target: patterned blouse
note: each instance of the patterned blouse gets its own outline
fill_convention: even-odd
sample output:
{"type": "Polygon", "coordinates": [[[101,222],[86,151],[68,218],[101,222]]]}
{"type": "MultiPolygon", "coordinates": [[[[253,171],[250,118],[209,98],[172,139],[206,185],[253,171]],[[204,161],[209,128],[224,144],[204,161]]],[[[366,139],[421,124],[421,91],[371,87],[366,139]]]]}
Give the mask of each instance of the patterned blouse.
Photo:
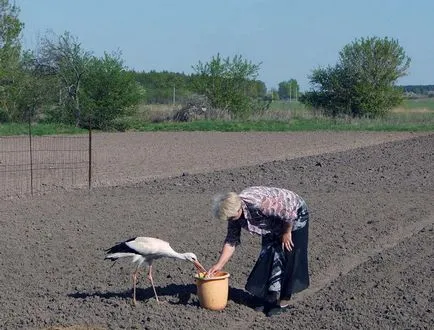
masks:
{"type": "Polygon", "coordinates": [[[309,218],[306,203],[300,196],[293,192],[285,189],[261,186],[245,188],[239,195],[242,201],[242,207],[243,213],[240,219],[236,220],[228,220],[228,228],[225,242],[233,246],[240,244],[241,227],[245,229],[252,234],[263,236],[269,234],[273,234],[280,237],[283,232],[283,227],[286,223],[292,225],[292,232],[304,227],[309,218]]]}

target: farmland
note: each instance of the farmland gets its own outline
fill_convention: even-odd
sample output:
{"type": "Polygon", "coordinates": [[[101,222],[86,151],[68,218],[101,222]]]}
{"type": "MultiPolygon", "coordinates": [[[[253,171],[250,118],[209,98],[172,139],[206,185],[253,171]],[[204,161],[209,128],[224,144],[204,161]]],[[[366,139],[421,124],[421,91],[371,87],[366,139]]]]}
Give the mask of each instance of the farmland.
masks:
{"type": "Polygon", "coordinates": [[[432,328],[434,324],[432,301],[434,285],[432,277],[434,198],[432,169],[434,137],[431,133],[359,133],[355,132],[275,133],[169,133],[120,133],[103,135],[98,149],[106,153],[95,157],[100,174],[100,185],[92,190],[61,190],[28,198],[17,198],[0,201],[1,217],[0,328],[48,329],[53,328],[89,329],[138,328],[157,329],[170,328],[199,329],[376,328],[432,328]],[[291,311],[274,318],[268,318],[252,309],[243,285],[259,253],[259,239],[243,232],[242,243],[225,270],[231,274],[229,304],[223,312],[210,312],[199,307],[193,278],[193,267],[180,261],[160,260],[155,263],[154,278],[162,304],[157,304],[144,274],[139,282],[137,307],[131,306],[131,264],[124,260],[113,265],[103,259],[105,249],[118,241],[138,235],[158,237],[169,241],[176,250],[195,252],[207,268],[216,260],[225,232],[225,225],[211,218],[210,202],[214,193],[229,190],[238,191],[249,185],[285,186],[305,197],[311,212],[309,263],[311,276],[311,288],[294,297],[291,311]]]}

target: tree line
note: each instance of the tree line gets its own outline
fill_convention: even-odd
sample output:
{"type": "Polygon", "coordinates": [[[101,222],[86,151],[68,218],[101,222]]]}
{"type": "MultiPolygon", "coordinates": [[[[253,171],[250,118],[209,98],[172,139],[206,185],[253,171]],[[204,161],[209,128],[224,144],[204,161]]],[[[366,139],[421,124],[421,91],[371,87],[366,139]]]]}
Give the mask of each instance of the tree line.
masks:
{"type": "MultiPolygon", "coordinates": [[[[206,73],[201,71],[206,69],[202,67],[197,67],[195,73],[189,74],[165,71],[158,72],[154,70],[147,72],[143,71],[139,72],[135,71],[131,71],[134,76],[136,81],[146,90],[145,99],[146,103],[157,104],[184,103],[194,93],[200,92],[200,81],[206,73]]],[[[265,98],[267,94],[267,89],[265,83],[259,80],[253,79],[247,79],[245,89],[245,94],[254,98],[265,98]]],[[[218,53],[215,58],[221,60],[221,57],[218,53]]],[[[234,63],[236,67],[240,63],[234,63]]],[[[237,57],[232,60],[236,61],[237,57]]],[[[225,60],[233,61],[226,58],[225,60]]]]}
{"type": "Polygon", "coordinates": [[[101,57],[97,57],[82,47],[79,40],[68,32],[59,35],[48,33],[40,39],[36,50],[23,50],[19,38],[24,25],[19,19],[19,8],[7,0],[0,0],[0,58],[1,62],[0,81],[0,122],[9,122],[36,121],[72,124],[78,127],[92,127],[106,129],[117,118],[133,113],[138,103],[162,103],[183,102],[195,94],[205,95],[213,107],[224,109],[240,117],[264,107],[261,103],[266,104],[266,85],[257,79],[260,65],[251,62],[238,55],[231,58],[218,54],[206,63],[200,62],[192,67],[194,72],[190,75],[170,72],[136,72],[127,68],[123,61],[121,52],[106,53],[101,57]]]}
{"type": "Polygon", "coordinates": [[[280,82],[277,90],[267,91],[266,84],[258,79],[261,63],[254,63],[239,55],[227,58],[218,53],[208,61],[192,65],[192,74],[163,71],[137,72],[128,68],[123,61],[121,52],[106,53],[101,57],[97,57],[83,48],[79,40],[68,32],[59,35],[46,33],[41,39],[36,50],[23,50],[19,38],[25,24],[19,20],[19,8],[8,0],[0,0],[0,122],[16,122],[30,120],[70,124],[80,127],[90,126],[102,129],[108,128],[111,122],[117,118],[133,113],[138,103],[183,103],[194,95],[205,96],[213,107],[230,112],[235,117],[244,117],[253,113],[266,110],[273,99],[299,100],[309,108],[319,110],[328,116],[376,117],[386,115],[390,109],[401,102],[405,91],[411,90],[396,86],[397,79],[406,75],[410,64],[410,59],[396,40],[387,38],[360,38],[345,46],[339,53],[337,65],[314,69],[309,77],[311,89],[302,94],[295,78],[280,82]]]}
{"type": "Polygon", "coordinates": [[[434,85],[404,85],[400,87],[403,89],[404,93],[406,93],[410,95],[412,94],[416,96],[426,96],[433,97],[434,95],[434,85]]]}

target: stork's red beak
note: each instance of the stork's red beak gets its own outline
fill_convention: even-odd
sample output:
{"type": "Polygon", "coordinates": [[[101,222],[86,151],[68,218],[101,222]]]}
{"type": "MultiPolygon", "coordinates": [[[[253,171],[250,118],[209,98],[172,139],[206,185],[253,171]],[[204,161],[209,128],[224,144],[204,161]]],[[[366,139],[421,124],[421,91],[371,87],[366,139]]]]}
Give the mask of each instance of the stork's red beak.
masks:
{"type": "Polygon", "coordinates": [[[201,265],[199,261],[195,260],[197,261],[193,261],[194,265],[198,271],[199,272],[201,272],[206,273],[206,269],[201,265]]]}

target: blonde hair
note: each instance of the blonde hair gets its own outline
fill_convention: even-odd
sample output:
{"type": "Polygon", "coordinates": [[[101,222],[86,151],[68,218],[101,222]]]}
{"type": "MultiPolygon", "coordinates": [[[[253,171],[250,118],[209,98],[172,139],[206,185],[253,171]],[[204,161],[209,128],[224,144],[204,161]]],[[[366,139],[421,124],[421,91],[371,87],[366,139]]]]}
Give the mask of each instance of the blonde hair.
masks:
{"type": "Polygon", "coordinates": [[[241,207],[241,199],[236,192],[229,192],[228,193],[215,195],[213,199],[213,203],[212,207],[213,215],[217,218],[221,220],[227,220],[232,217],[237,215],[238,212],[241,207]]]}

